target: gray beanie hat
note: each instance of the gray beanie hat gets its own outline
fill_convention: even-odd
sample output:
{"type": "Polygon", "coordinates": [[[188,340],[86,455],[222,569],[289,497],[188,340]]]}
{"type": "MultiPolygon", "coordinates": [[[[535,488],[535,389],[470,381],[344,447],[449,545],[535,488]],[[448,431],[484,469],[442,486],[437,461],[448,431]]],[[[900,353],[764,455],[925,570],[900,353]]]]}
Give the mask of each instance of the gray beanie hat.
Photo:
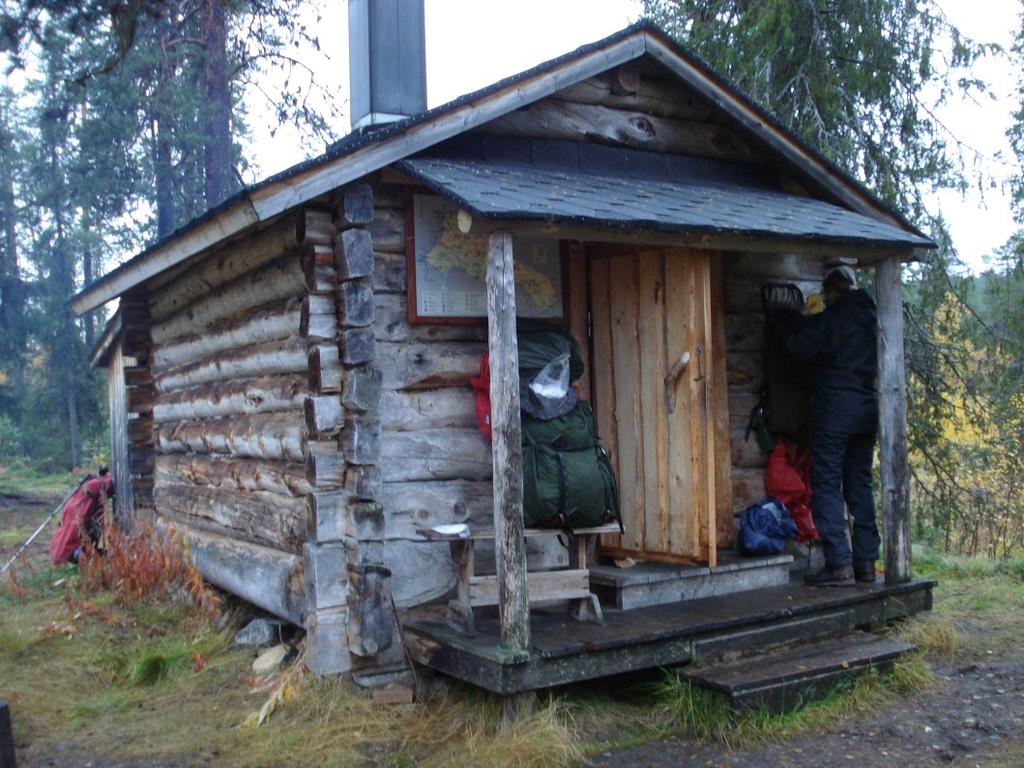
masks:
{"type": "Polygon", "coordinates": [[[855,272],[851,267],[844,265],[838,265],[827,268],[825,274],[823,281],[823,285],[833,282],[839,282],[844,283],[851,289],[857,288],[857,281],[855,272]]]}

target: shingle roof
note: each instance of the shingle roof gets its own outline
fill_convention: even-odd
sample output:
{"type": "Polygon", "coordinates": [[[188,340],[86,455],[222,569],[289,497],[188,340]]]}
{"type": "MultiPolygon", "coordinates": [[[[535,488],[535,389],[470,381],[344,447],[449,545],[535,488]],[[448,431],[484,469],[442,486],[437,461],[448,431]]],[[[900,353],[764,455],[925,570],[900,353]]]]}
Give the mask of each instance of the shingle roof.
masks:
{"type": "Polygon", "coordinates": [[[886,223],[813,198],[744,185],[673,180],[665,177],[588,173],[575,168],[560,169],[508,162],[442,158],[422,158],[402,161],[397,166],[474,215],[485,218],[505,218],[696,233],[739,233],[781,238],[814,238],[820,242],[888,246],[929,246],[930,240],[886,223]]]}

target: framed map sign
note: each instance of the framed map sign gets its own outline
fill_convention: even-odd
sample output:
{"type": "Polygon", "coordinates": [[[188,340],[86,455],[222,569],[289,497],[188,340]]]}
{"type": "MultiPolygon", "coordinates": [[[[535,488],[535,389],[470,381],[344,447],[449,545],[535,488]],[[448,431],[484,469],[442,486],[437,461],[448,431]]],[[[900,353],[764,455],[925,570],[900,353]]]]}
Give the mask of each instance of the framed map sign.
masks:
{"type": "MultiPolygon", "coordinates": [[[[413,192],[407,205],[407,265],[410,321],[426,323],[477,322],[488,314],[485,282],[488,235],[463,235],[457,225],[457,207],[442,197],[425,193],[413,192]]],[[[517,316],[565,321],[564,262],[560,241],[540,238],[513,238],[517,316]]]]}

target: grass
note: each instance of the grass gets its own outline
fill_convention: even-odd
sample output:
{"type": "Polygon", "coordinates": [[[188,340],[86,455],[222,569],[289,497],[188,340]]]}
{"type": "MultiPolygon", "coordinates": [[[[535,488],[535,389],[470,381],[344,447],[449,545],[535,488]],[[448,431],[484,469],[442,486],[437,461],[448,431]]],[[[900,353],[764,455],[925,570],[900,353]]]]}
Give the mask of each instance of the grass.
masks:
{"type": "Polygon", "coordinates": [[[58,472],[42,472],[18,461],[12,461],[0,466],[0,492],[18,494],[31,497],[53,497],[55,503],[65,496],[69,491],[75,488],[81,479],[84,473],[58,472]]]}
{"type": "Polygon", "coordinates": [[[805,733],[826,730],[842,719],[868,713],[882,706],[894,703],[902,696],[926,689],[935,681],[932,673],[919,656],[897,662],[886,672],[871,670],[851,682],[838,684],[821,699],[800,704],[790,712],[778,714],[762,709],[738,714],[730,709],[724,696],[695,686],[674,676],[667,678],[660,692],[671,712],[673,730],[681,732],[699,741],[717,741],[736,747],[748,746],[783,740],[805,733]]]}
{"type": "MultiPolygon", "coordinates": [[[[262,727],[239,727],[269,699],[270,691],[251,676],[252,654],[231,645],[231,627],[220,631],[212,620],[168,599],[125,600],[108,592],[85,594],[75,568],[43,569],[20,576],[20,594],[0,584],[0,697],[11,700],[17,739],[31,745],[25,757],[29,763],[56,756],[85,738],[98,760],[258,766],[301,763],[310,765],[477,766],[544,768],[578,765],[589,755],[675,734],[699,741],[722,741],[734,746],[754,745],[836,728],[837,723],[885,708],[936,683],[928,665],[1017,644],[1024,633],[1024,582],[1013,567],[919,555],[918,570],[941,580],[933,613],[897,627],[900,636],[918,645],[921,653],[884,673],[872,672],[786,714],[733,714],[717,699],[670,676],[575,685],[541,697],[535,713],[511,724],[504,723],[497,699],[467,686],[452,686],[411,705],[379,706],[343,681],[305,679],[262,727]]],[[[998,755],[995,764],[1014,764],[1015,754],[998,755]]]]}

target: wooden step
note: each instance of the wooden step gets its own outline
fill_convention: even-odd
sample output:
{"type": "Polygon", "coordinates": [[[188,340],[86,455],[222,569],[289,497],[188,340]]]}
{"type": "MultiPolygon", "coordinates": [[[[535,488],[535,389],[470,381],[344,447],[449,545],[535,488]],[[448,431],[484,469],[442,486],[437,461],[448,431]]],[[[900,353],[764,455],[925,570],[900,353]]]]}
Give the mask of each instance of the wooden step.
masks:
{"type": "Polygon", "coordinates": [[[717,566],[681,565],[641,561],[628,568],[619,568],[613,565],[592,565],[590,576],[592,590],[605,606],[624,610],[737,593],[771,587],[785,586],[790,580],[789,570],[793,559],[791,555],[744,557],[729,551],[720,551],[717,566]]]}
{"type": "Polygon", "coordinates": [[[738,711],[766,710],[777,713],[790,710],[806,702],[825,697],[838,685],[848,681],[871,669],[886,669],[904,654],[914,650],[914,646],[887,638],[862,632],[855,632],[842,637],[818,643],[799,646],[730,663],[705,664],[677,669],[679,677],[700,687],[726,695],[731,706],[738,711]]]}

